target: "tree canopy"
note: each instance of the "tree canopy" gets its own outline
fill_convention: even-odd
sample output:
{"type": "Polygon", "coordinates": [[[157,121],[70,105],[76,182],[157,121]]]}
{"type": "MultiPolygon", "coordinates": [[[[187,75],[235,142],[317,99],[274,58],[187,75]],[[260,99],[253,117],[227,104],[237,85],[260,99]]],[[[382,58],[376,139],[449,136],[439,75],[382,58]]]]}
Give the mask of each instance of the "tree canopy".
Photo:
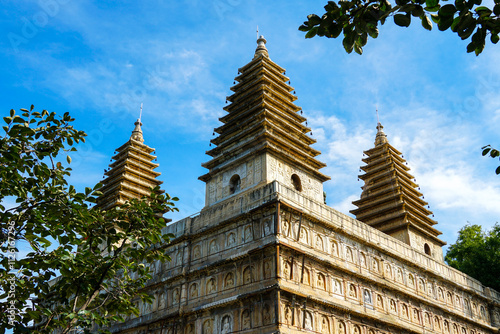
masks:
{"type": "Polygon", "coordinates": [[[329,0],[325,8],[325,13],[320,16],[316,14],[309,14],[305,23],[298,28],[306,33],[305,38],[311,38],[317,35],[329,38],[337,38],[343,32],[343,46],[348,53],[355,52],[361,55],[369,37],[377,38],[379,33],[378,26],[384,24],[391,15],[395,24],[402,27],[409,27],[413,19],[419,21],[424,29],[431,30],[433,26],[432,22],[436,23],[439,30],[444,31],[450,29],[463,40],[469,40],[467,47],[467,52],[475,52],[476,56],[482,52],[488,35],[491,42],[495,44],[499,42],[500,24],[500,0],[494,0],[493,9],[481,5],[483,0],[456,0],[452,3],[441,4],[445,1],[435,0],[395,0],[395,5],[386,0],[341,0],[337,2],[329,0]]]}
{"type": "Polygon", "coordinates": [[[456,242],[450,246],[445,257],[446,262],[451,266],[481,281],[484,285],[500,291],[500,226],[497,222],[491,230],[487,231],[483,231],[480,225],[467,225],[460,230],[458,238],[456,242]]]}
{"type": "Polygon", "coordinates": [[[86,188],[83,192],[78,192],[67,180],[72,169],[64,165],[71,163],[69,152],[74,151],[77,143],[84,141],[86,134],[73,128],[72,123],[74,119],[67,113],[60,117],[45,110],[37,113],[32,105],[30,110],[22,109],[20,115],[13,110],[4,119],[3,134],[0,139],[0,333],[11,327],[15,333],[49,333],[56,329],[63,333],[76,329],[82,332],[89,332],[92,325],[97,325],[103,328],[132,314],[138,314],[137,301],[151,302],[153,298],[142,289],[151,277],[150,268],[145,264],[154,261],[168,261],[169,257],[162,248],[172,235],[163,235],[161,230],[166,224],[162,214],[176,209],[173,202],[177,200],[154,189],[149,197],[130,201],[123,205],[104,211],[93,206],[100,193],[100,185],[86,188]],[[26,253],[17,258],[16,254],[21,250],[26,253]],[[7,201],[16,203],[6,206],[7,201]]]}

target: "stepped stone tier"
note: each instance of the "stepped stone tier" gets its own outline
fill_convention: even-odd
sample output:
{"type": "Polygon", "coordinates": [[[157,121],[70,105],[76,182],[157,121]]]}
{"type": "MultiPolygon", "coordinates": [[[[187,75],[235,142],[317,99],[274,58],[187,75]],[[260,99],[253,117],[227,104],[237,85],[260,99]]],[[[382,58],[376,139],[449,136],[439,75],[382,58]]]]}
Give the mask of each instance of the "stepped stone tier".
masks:
{"type": "Polygon", "coordinates": [[[425,207],[429,204],[422,199],[423,195],[417,190],[418,186],[414,181],[414,176],[410,174],[406,162],[401,153],[388,142],[387,137],[383,131],[383,126],[378,122],[374,148],[364,152],[367,157],[361,160],[367,164],[361,168],[365,173],[358,177],[365,182],[360,199],[352,203],[359,208],[350,211],[359,220],[412,246],[439,260],[443,260],[442,246],[446,244],[437,237],[442,233],[433,227],[437,222],[429,217],[433,213],[425,207]]]}
{"type": "Polygon", "coordinates": [[[101,182],[104,186],[100,189],[103,194],[97,202],[97,206],[104,209],[108,209],[123,203],[132,198],[139,198],[150,195],[151,189],[161,185],[163,182],[155,179],[162,174],[153,170],[160,165],[152,162],[157,157],[151,154],[155,150],[144,144],[143,134],[141,128],[142,124],[139,119],[135,123],[135,127],[129,140],[115,151],[117,152],[112,158],[113,162],[109,165],[110,169],[104,172],[106,178],[101,182]]]}
{"type": "MultiPolygon", "coordinates": [[[[498,333],[500,325],[500,294],[468,276],[448,266],[439,258],[410,242],[400,240],[366,223],[346,215],[323,203],[322,183],[329,178],[318,171],[324,165],[313,158],[319,153],[309,146],[314,142],[305,134],[310,130],[301,124],[306,120],[298,114],[283,69],[270,60],[264,38],[260,37],[254,60],[242,68],[225,116],[221,118],[223,125],[216,130],[219,136],[212,141],[217,147],[208,152],[213,159],[203,165],[210,171],[200,178],[207,183],[207,202],[201,212],[166,226],[162,233],[172,233],[175,237],[165,248],[172,260],[148,264],[154,275],[144,290],[153,297],[152,305],[135,301],[141,313],[109,328],[112,333],[142,334],[313,333],[336,334],[380,334],[413,333],[474,334],[498,333]]],[[[393,168],[402,183],[400,192],[412,206],[406,206],[410,226],[409,233],[419,233],[436,247],[442,244],[432,238],[431,222],[423,218],[429,212],[419,209],[423,204],[416,193],[398,152],[387,143],[379,128],[378,141],[382,146],[370,152],[365,172],[373,179],[378,163],[383,170],[385,163],[376,158],[377,150],[389,150],[389,157],[395,161],[393,168]]],[[[386,214],[384,201],[378,207],[386,214]]]]}

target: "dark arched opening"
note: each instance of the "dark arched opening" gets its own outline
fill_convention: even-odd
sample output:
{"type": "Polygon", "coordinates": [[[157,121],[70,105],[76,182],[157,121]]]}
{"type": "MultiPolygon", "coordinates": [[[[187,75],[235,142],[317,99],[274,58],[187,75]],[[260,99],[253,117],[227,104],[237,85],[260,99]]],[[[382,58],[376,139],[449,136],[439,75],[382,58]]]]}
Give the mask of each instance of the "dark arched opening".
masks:
{"type": "Polygon", "coordinates": [[[237,174],[236,174],[232,176],[230,180],[230,194],[233,194],[239,191],[240,190],[241,182],[240,176],[237,174]]]}
{"type": "Polygon", "coordinates": [[[429,255],[430,257],[431,253],[431,249],[430,246],[426,243],[424,245],[424,250],[425,254],[429,255]]]}
{"type": "Polygon", "coordinates": [[[293,174],[291,177],[291,180],[294,187],[296,191],[302,191],[302,188],[301,181],[298,175],[297,174],[293,174]]]}

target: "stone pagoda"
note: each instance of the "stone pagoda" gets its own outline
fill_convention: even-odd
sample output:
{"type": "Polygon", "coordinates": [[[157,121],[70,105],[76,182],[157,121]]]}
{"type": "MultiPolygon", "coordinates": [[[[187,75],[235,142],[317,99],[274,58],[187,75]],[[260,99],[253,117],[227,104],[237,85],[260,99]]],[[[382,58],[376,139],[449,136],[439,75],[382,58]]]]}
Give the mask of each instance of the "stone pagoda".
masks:
{"type": "Polygon", "coordinates": [[[238,83],[230,89],[235,93],[226,98],[230,104],[223,109],[229,113],[219,120],[224,124],[214,130],[219,135],[210,142],[218,146],[207,152],[213,159],[202,165],[210,171],[199,178],[206,183],[206,205],[208,206],[230,195],[262,183],[268,183],[276,180],[301,192],[319,201],[323,200],[323,182],[331,178],[318,171],[326,164],[314,159],[321,153],[310,146],[316,141],[309,136],[311,129],[304,125],[306,118],[301,115],[301,108],[292,103],[298,98],[290,92],[295,90],[287,83],[291,80],[284,74],[286,70],[270,60],[265,39],[262,35],[257,41],[258,45],[253,60],[238,70],[240,74],[235,79],[238,83]]]}
{"type": "Polygon", "coordinates": [[[362,159],[367,165],[360,167],[365,173],[358,177],[365,182],[360,199],[352,203],[359,208],[350,211],[359,220],[379,230],[392,236],[438,260],[443,260],[442,246],[446,244],[437,237],[442,233],[432,227],[438,223],[430,217],[433,213],[425,207],[429,204],[422,199],[423,195],[418,190],[418,185],[414,182],[415,178],[409,173],[410,169],[401,153],[391,145],[388,141],[382,125],[378,123],[374,148],[364,152],[367,157],[362,159]]]}
{"type": "Polygon", "coordinates": [[[103,209],[108,209],[124,203],[128,200],[134,198],[139,198],[150,195],[151,190],[164,183],[156,179],[161,173],[154,171],[160,164],[151,162],[157,158],[151,154],[156,150],[144,144],[143,133],[141,128],[142,124],[139,118],[135,123],[135,127],[129,140],[117,149],[115,154],[112,158],[113,162],[109,165],[109,169],[104,172],[105,178],[102,182],[103,186],[100,191],[104,194],[97,200],[97,206],[103,209]]]}
{"type": "MultiPolygon", "coordinates": [[[[426,333],[475,334],[497,333],[500,325],[500,294],[468,276],[446,265],[439,254],[442,245],[425,205],[399,152],[389,144],[379,124],[375,148],[368,151],[362,178],[366,183],[355,214],[362,220],[357,220],[326,205],[323,196],[323,183],[330,178],[319,171],[326,165],[315,159],[320,152],[311,147],[313,143],[300,108],[294,104],[295,98],[284,69],[270,59],[265,38],[259,37],[253,59],[240,69],[226,107],[227,114],[220,119],[222,125],[214,130],[219,135],[211,141],[216,147],[206,152],[212,159],[202,165],[209,171],[199,178],[206,183],[206,202],[201,212],[168,225],[161,231],[176,236],[164,247],[172,260],[164,263],[156,262],[148,264],[154,275],[144,290],[153,298],[152,304],[134,300],[141,313],[109,328],[112,333],[141,334],[261,334],[284,333],[363,334],[426,333]]],[[[148,186],[157,184],[150,148],[144,147],[141,140],[132,139],[119,149],[105,185],[105,198],[100,204],[104,206],[141,194],[148,186]]]]}

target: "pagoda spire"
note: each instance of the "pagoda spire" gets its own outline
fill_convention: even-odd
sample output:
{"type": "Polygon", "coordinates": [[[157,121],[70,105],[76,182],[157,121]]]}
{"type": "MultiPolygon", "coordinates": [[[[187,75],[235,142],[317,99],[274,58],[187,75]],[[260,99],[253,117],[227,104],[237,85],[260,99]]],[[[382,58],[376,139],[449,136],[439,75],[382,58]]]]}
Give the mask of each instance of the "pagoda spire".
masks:
{"type": "Polygon", "coordinates": [[[135,127],[133,131],[132,132],[131,139],[133,139],[142,143],[144,142],[142,129],[141,128],[142,124],[140,119],[136,119],[138,120],[134,123],[135,127]]]}
{"type": "Polygon", "coordinates": [[[263,56],[269,57],[268,51],[265,45],[267,42],[263,35],[259,35],[261,36],[257,39],[257,44],[258,44],[257,48],[255,52],[254,59],[262,55],[263,56]]]}
{"type": "Polygon", "coordinates": [[[307,125],[306,118],[302,116],[302,109],[293,103],[297,98],[284,69],[270,59],[265,37],[261,36],[257,39],[257,46],[253,59],[239,70],[232,90],[233,94],[226,98],[226,103],[231,102],[223,108],[228,113],[219,119],[223,124],[213,130],[217,136],[210,141],[215,147],[206,152],[213,159],[201,165],[210,171],[198,179],[207,183],[207,206],[235,193],[234,189],[243,190],[264,182],[279,181],[323,203],[323,182],[330,179],[319,171],[325,164],[315,159],[321,152],[311,147],[316,141],[308,135],[312,131],[307,125]]]}
{"type": "Polygon", "coordinates": [[[97,206],[103,209],[108,209],[121,204],[133,198],[140,198],[150,195],[151,188],[155,188],[163,183],[156,178],[162,174],[153,170],[160,165],[152,162],[157,157],[151,154],[156,150],[144,144],[143,133],[141,128],[142,124],[138,118],[129,140],[124,144],[115,150],[117,152],[112,158],[112,162],[109,169],[105,170],[105,179],[101,182],[104,186],[100,189],[103,195],[97,200],[97,206]]]}
{"type": "Polygon", "coordinates": [[[392,236],[437,259],[442,260],[442,246],[447,244],[438,238],[441,232],[432,227],[438,223],[430,217],[433,213],[427,209],[428,205],[414,180],[414,176],[409,173],[410,169],[399,151],[390,144],[379,121],[377,125],[377,133],[375,139],[375,147],[363,153],[368,157],[361,159],[366,164],[360,168],[365,172],[359,178],[364,181],[361,198],[353,203],[358,208],[350,211],[359,220],[392,236]]]}
{"type": "Polygon", "coordinates": [[[375,141],[375,146],[383,145],[384,144],[388,143],[387,137],[383,130],[383,127],[381,123],[379,122],[378,121],[377,128],[377,133],[375,141]]]}

